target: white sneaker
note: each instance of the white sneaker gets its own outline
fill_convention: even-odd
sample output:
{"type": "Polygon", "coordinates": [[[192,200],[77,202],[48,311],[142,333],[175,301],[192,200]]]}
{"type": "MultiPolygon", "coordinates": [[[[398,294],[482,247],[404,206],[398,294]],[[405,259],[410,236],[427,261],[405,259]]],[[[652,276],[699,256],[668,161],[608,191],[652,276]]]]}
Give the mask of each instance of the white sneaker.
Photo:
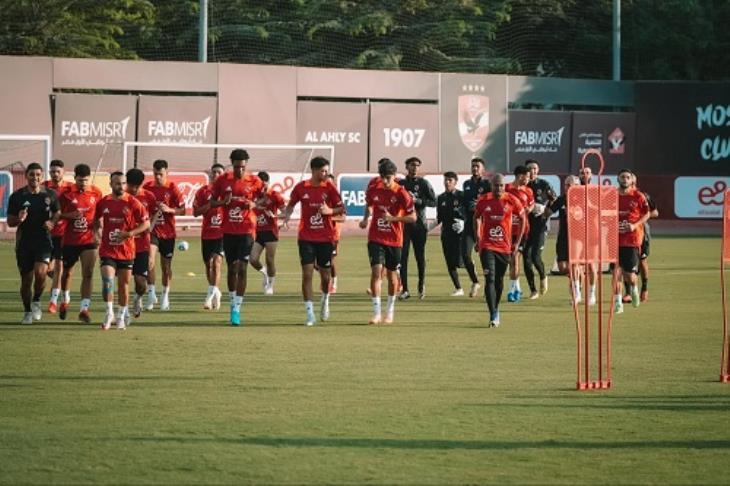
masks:
{"type": "Polygon", "coordinates": [[[125,330],[126,328],[125,316],[123,315],[118,315],[116,321],[116,328],[119,330],[125,330]]]}
{"type": "Polygon", "coordinates": [[[267,288],[269,283],[268,278],[267,270],[265,266],[260,270],[260,273],[262,273],[262,288],[265,292],[267,288]]]}
{"type": "Polygon", "coordinates": [[[620,300],[616,300],[614,304],[614,313],[616,314],[620,314],[624,312],[624,308],[623,304],[620,300]]]}
{"type": "Polygon", "coordinates": [[[42,319],[42,314],[40,302],[35,302],[35,301],[31,303],[31,310],[33,319],[37,321],[42,319]]]}
{"type": "Polygon", "coordinates": [[[33,313],[31,312],[25,312],[23,318],[21,322],[21,324],[33,324],[33,313]]]}
{"type": "Polygon", "coordinates": [[[314,326],[316,321],[315,317],[314,312],[307,312],[305,325],[308,327],[314,326]]]}
{"type": "Polygon", "coordinates": [[[370,319],[368,323],[370,325],[376,325],[380,324],[382,320],[380,314],[374,314],[370,319]]]}
{"type": "Polygon", "coordinates": [[[220,309],[221,303],[221,299],[222,295],[220,291],[221,290],[216,289],[213,294],[212,301],[211,299],[211,304],[213,309],[216,310],[220,309]]]}
{"type": "Polygon", "coordinates": [[[152,295],[148,293],[147,296],[147,302],[145,308],[145,310],[150,311],[154,309],[154,304],[155,306],[158,302],[156,295],[152,295]]]}
{"type": "Polygon", "coordinates": [[[264,295],[272,295],[274,294],[274,290],[273,285],[267,285],[264,290],[264,295]]]}
{"type": "Polygon", "coordinates": [[[390,324],[394,322],[394,312],[386,312],[385,316],[382,322],[385,324],[390,324]]]}
{"type": "Polygon", "coordinates": [[[470,298],[474,298],[478,296],[480,285],[478,282],[473,282],[475,283],[472,283],[469,295],[470,298]]]}
{"type": "Polygon", "coordinates": [[[536,291],[532,291],[529,297],[529,300],[535,300],[539,298],[540,294],[536,291]]]}
{"type": "Polygon", "coordinates": [[[142,301],[142,297],[138,295],[135,297],[133,309],[134,314],[135,318],[139,318],[141,315],[143,308],[142,301]]]}
{"type": "Polygon", "coordinates": [[[160,306],[160,310],[165,311],[169,311],[170,309],[170,304],[169,297],[163,297],[160,306]]]}
{"type": "Polygon", "coordinates": [[[330,315],[329,305],[327,303],[323,302],[321,303],[320,314],[320,320],[324,322],[328,320],[330,315]]]}
{"type": "Polygon", "coordinates": [[[464,293],[463,289],[459,288],[460,289],[457,289],[450,294],[450,296],[454,297],[463,296],[464,294],[464,293]]]}
{"type": "Polygon", "coordinates": [[[203,307],[204,310],[211,310],[213,306],[212,303],[213,298],[214,294],[212,293],[208,295],[207,295],[204,302],[203,307]]]}
{"type": "Polygon", "coordinates": [[[114,321],[114,315],[111,313],[106,313],[104,320],[101,325],[101,329],[104,330],[109,330],[111,326],[114,321]]]}

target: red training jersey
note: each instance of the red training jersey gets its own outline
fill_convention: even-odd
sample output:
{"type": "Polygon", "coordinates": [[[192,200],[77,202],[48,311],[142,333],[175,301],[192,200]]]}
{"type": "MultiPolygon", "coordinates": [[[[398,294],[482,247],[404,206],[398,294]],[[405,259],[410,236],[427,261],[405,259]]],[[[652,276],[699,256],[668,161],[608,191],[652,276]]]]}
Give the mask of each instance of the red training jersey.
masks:
{"type": "Polygon", "coordinates": [[[515,215],[519,215],[523,210],[523,206],[520,200],[511,194],[505,192],[501,197],[496,198],[493,193],[482,195],[477,202],[474,215],[475,220],[479,217],[481,224],[479,238],[479,249],[492,251],[505,254],[512,253],[512,220],[515,215]]]}
{"type": "MultiPolygon", "coordinates": [[[[649,212],[649,206],[645,196],[639,191],[635,189],[631,189],[625,194],[619,194],[618,208],[619,218],[619,222],[635,223],[640,220],[643,216],[649,212]]],[[[623,231],[619,228],[619,247],[641,247],[644,234],[643,226],[639,226],[632,231],[623,231]]]]}
{"type": "Polygon", "coordinates": [[[256,232],[266,231],[270,231],[275,235],[279,235],[278,218],[278,211],[285,206],[286,202],[283,196],[278,191],[272,190],[268,190],[265,194],[260,206],[255,209],[257,216],[257,225],[256,232]]]}
{"type": "Polygon", "coordinates": [[[334,242],[335,230],[331,215],[321,215],[320,210],[321,205],[325,204],[333,209],[343,207],[342,200],[338,191],[334,184],[328,180],[321,182],[318,186],[313,185],[311,179],[300,182],[292,189],[288,206],[292,207],[301,201],[301,213],[297,239],[304,241],[317,242],[334,242]]]}
{"type": "MultiPolygon", "coordinates": [[[[507,184],[505,188],[506,192],[511,194],[519,200],[525,210],[534,204],[535,201],[533,192],[531,188],[525,185],[523,186],[516,186],[512,184],[507,184]]],[[[512,221],[512,233],[514,238],[517,238],[517,233],[520,227],[522,219],[519,214],[513,214],[512,221]]],[[[523,235],[529,233],[529,219],[525,213],[525,226],[523,235]]]]}
{"type": "Polygon", "coordinates": [[[95,220],[101,220],[102,226],[102,237],[99,249],[99,256],[121,260],[131,261],[135,259],[135,238],[128,238],[120,242],[116,236],[119,231],[130,231],[149,219],[148,215],[142,203],[128,193],[124,193],[119,200],[110,195],[105,196],[97,206],[95,220]]]}
{"type": "MultiPolygon", "coordinates": [[[[223,217],[223,206],[211,207],[202,215],[201,239],[206,240],[215,240],[223,237],[222,227],[223,217]]],[[[194,201],[194,207],[199,208],[206,205],[211,201],[213,192],[213,185],[211,184],[202,187],[197,190],[194,201]]]]}
{"type": "Polygon", "coordinates": [[[249,234],[255,236],[256,228],[256,215],[253,209],[255,201],[263,194],[263,182],[257,176],[245,173],[241,179],[236,179],[233,172],[228,172],[217,178],[214,184],[212,197],[217,200],[223,200],[230,193],[232,198],[228,205],[222,206],[223,211],[222,234],[245,235],[249,234]]]}
{"type": "MultiPolygon", "coordinates": [[[[148,217],[155,214],[157,210],[157,202],[155,196],[149,191],[148,191],[143,188],[139,188],[137,194],[133,196],[135,198],[142,204],[148,217]]],[[[151,236],[150,229],[135,238],[135,253],[149,252],[151,236]]]]}
{"type": "Polygon", "coordinates": [[[151,193],[155,196],[157,203],[156,213],[153,217],[155,224],[152,232],[158,239],[176,239],[175,215],[171,213],[164,213],[158,208],[162,202],[171,208],[176,209],[184,206],[184,201],[181,192],[175,183],[171,182],[158,186],[154,180],[144,183],[143,188],[151,193]]]}
{"type": "Polygon", "coordinates": [[[72,184],[60,196],[61,214],[76,211],[81,213],[79,217],[74,219],[68,219],[65,234],[64,232],[62,242],[63,246],[72,246],[89,245],[94,243],[93,225],[92,225],[95,215],[95,209],[98,203],[103,197],[102,193],[96,186],[92,186],[81,192],[76,184],[72,184]]]}
{"type": "MultiPolygon", "coordinates": [[[[75,184],[66,181],[62,181],[59,183],[49,179],[42,184],[47,188],[54,190],[56,194],[60,203],[60,197],[63,192],[75,184]]],[[[51,237],[58,237],[63,236],[66,230],[67,226],[68,220],[60,218],[53,228],[51,232],[51,237]]]]}
{"type": "Polygon", "coordinates": [[[378,184],[373,184],[366,190],[366,205],[372,208],[372,219],[370,223],[368,234],[368,241],[386,246],[399,247],[403,246],[403,222],[387,222],[384,217],[386,211],[393,216],[401,216],[413,213],[415,209],[413,199],[407,190],[397,182],[393,182],[393,187],[389,188],[384,185],[382,181],[378,184]]]}

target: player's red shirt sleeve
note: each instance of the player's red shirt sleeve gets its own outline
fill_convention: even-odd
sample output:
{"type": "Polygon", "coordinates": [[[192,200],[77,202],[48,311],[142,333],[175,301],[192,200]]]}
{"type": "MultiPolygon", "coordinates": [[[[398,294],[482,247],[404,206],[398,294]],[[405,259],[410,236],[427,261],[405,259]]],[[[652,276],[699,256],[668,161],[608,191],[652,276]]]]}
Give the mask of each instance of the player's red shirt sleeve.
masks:
{"type": "Polygon", "coordinates": [[[290,198],[288,204],[289,207],[293,207],[300,201],[301,197],[301,193],[302,183],[298,183],[292,190],[290,194],[290,198]]]}
{"type": "Polygon", "coordinates": [[[328,182],[328,198],[329,206],[334,209],[335,208],[343,207],[343,203],[339,192],[336,187],[332,182],[328,182]]]}

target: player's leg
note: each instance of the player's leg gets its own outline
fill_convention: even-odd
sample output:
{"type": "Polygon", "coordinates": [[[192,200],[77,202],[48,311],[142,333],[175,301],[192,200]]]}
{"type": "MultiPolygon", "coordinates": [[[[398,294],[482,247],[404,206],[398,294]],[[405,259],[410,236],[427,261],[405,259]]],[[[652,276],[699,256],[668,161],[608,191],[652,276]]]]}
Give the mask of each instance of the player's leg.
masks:
{"type": "Polygon", "coordinates": [[[640,252],[639,272],[641,280],[640,302],[645,302],[648,298],[648,283],[650,271],[649,270],[649,264],[648,260],[650,253],[650,240],[647,233],[644,238],[640,252]]]}
{"type": "Polygon", "coordinates": [[[163,240],[159,240],[160,265],[162,276],[161,280],[162,288],[162,293],[160,305],[160,310],[166,311],[170,310],[170,298],[169,296],[172,278],[173,278],[172,261],[174,255],[175,243],[175,239],[165,239],[163,240]]]}
{"type": "Polygon", "coordinates": [[[156,293],[156,288],[157,256],[159,252],[159,239],[152,233],[149,255],[149,266],[147,278],[148,284],[148,293],[147,297],[146,310],[152,310],[155,304],[157,304],[158,300],[156,293]]]}
{"type": "Polygon", "coordinates": [[[45,288],[49,263],[45,261],[35,261],[33,271],[34,276],[33,291],[31,304],[31,308],[34,320],[41,320],[42,315],[40,299],[45,288]]]}
{"type": "MultiPolygon", "coordinates": [[[[394,318],[395,303],[397,299],[397,292],[399,273],[399,267],[401,259],[401,248],[386,246],[383,247],[388,287],[388,296],[386,306],[386,311],[383,320],[384,324],[389,324],[393,322],[394,318]]],[[[414,242],[414,251],[416,246],[414,242]]]]}
{"type": "Polygon", "coordinates": [[[495,281],[494,285],[495,291],[496,320],[491,321],[494,327],[498,327],[500,323],[499,303],[500,303],[504,285],[504,277],[507,271],[509,264],[509,256],[501,253],[494,253],[494,277],[495,281]]]}
{"type": "Polygon", "coordinates": [[[331,275],[330,294],[336,293],[337,289],[337,278],[336,261],[339,249],[339,241],[335,241],[333,245],[333,250],[331,266],[331,275]]]}
{"type": "Polygon", "coordinates": [[[535,274],[532,261],[532,250],[533,240],[532,242],[531,234],[526,240],[522,257],[525,277],[530,291],[529,299],[537,299],[539,296],[535,283],[535,274]]]}
{"type": "Polygon", "coordinates": [[[321,321],[327,321],[329,318],[329,291],[331,283],[331,266],[332,256],[334,249],[333,244],[329,243],[318,243],[316,246],[317,255],[316,256],[317,265],[319,269],[321,297],[320,304],[320,317],[321,321]]]}
{"type": "Polygon", "coordinates": [[[90,309],[93,284],[93,273],[97,258],[97,248],[85,247],[80,254],[80,261],[82,274],[80,311],[78,317],[80,321],[87,323],[91,323],[90,309]]]}
{"type": "Polygon", "coordinates": [[[425,282],[426,264],[425,251],[427,240],[427,229],[417,226],[413,229],[411,238],[413,246],[414,255],[416,260],[418,272],[418,287],[419,299],[425,299],[425,282]]]}
{"type": "Polygon", "coordinates": [[[70,286],[75,266],[80,256],[80,247],[76,246],[65,246],[62,248],[63,264],[63,269],[61,275],[61,279],[60,283],[61,287],[61,303],[59,307],[59,317],[61,320],[65,320],[70,303],[70,286]]]}
{"type": "Polygon", "coordinates": [[[268,278],[267,267],[262,264],[260,260],[261,256],[265,249],[266,241],[262,233],[258,233],[252,248],[249,261],[250,265],[262,275],[262,288],[265,293],[268,286],[268,278]]]}
{"type": "Polygon", "coordinates": [[[270,241],[265,244],[264,248],[265,252],[266,270],[266,278],[267,284],[265,290],[265,295],[272,295],[274,292],[274,286],[276,275],[276,264],[275,262],[278,245],[278,241],[270,241]]]}
{"type": "Polygon", "coordinates": [[[113,302],[114,292],[114,280],[116,273],[116,262],[112,259],[103,257],[101,260],[101,266],[100,270],[102,283],[102,298],[104,302],[106,310],[104,319],[101,325],[101,330],[108,330],[111,326],[114,320],[114,306],[113,302]]]}
{"type": "Polygon", "coordinates": [[[488,307],[490,323],[491,327],[499,318],[498,313],[496,289],[495,262],[494,253],[488,250],[480,250],[480,258],[484,276],[485,278],[485,299],[488,307]]]}
{"type": "Polygon", "coordinates": [[[522,293],[519,280],[520,270],[520,261],[522,258],[524,240],[521,238],[513,244],[518,245],[518,250],[516,254],[512,253],[509,260],[509,265],[510,287],[508,294],[508,302],[519,302],[521,299],[522,293]]]}
{"type": "Polygon", "coordinates": [[[21,245],[16,248],[16,261],[18,270],[21,278],[20,293],[24,311],[24,316],[21,322],[23,324],[33,324],[33,316],[31,304],[32,301],[35,260],[33,251],[25,245],[21,245]]]}
{"type": "Polygon", "coordinates": [[[408,284],[408,262],[410,254],[410,248],[412,240],[412,234],[411,225],[404,225],[403,230],[403,243],[401,252],[400,271],[400,283],[402,287],[400,298],[404,300],[410,297],[410,294],[408,284]]]}
{"type": "Polygon", "coordinates": [[[142,312],[143,306],[143,298],[147,291],[147,277],[149,266],[149,252],[138,252],[136,254],[132,269],[132,274],[134,279],[135,289],[135,296],[133,308],[133,313],[135,318],[139,318],[142,312]]]}
{"type": "Polygon", "coordinates": [[[382,320],[381,293],[381,288],[385,258],[383,246],[372,242],[368,242],[367,246],[370,265],[371,269],[370,284],[370,293],[373,309],[373,314],[368,324],[379,324],[382,320]]]}
{"type": "Polygon", "coordinates": [[[451,238],[443,234],[442,233],[441,240],[442,252],[447,268],[448,273],[454,287],[454,290],[451,294],[451,296],[459,296],[464,295],[460,282],[458,274],[458,264],[460,248],[458,239],[451,238]]]}
{"type": "Polygon", "coordinates": [[[640,303],[640,296],[638,288],[638,280],[637,275],[639,271],[639,262],[640,264],[639,253],[640,249],[637,247],[631,247],[627,253],[627,259],[630,259],[630,268],[624,268],[623,274],[625,283],[629,284],[629,294],[631,298],[632,307],[639,307],[640,303]]]}
{"type": "MultiPolygon", "coordinates": [[[[479,281],[476,272],[472,257],[472,252],[474,251],[475,241],[474,236],[465,232],[462,233],[460,240],[461,258],[472,283],[472,291],[473,291],[476,286],[478,292],[479,281]]],[[[473,293],[475,292],[470,292],[470,297],[473,293]]]]}
{"type": "Polygon", "coordinates": [[[130,320],[128,307],[129,295],[129,285],[131,278],[132,268],[133,262],[122,261],[118,261],[117,270],[117,280],[118,314],[116,320],[116,326],[118,330],[125,330],[130,320]]]}
{"type": "Polygon", "coordinates": [[[531,261],[537,270],[540,281],[540,294],[543,295],[547,293],[548,289],[548,281],[544,263],[542,257],[542,253],[545,246],[547,231],[544,225],[537,228],[531,253],[531,261]]]}
{"type": "Polygon", "coordinates": [[[51,289],[48,307],[49,313],[54,314],[57,312],[59,295],[61,295],[61,290],[60,281],[63,268],[62,253],[62,236],[54,236],[52,239],[52,259],[49,268],[48,276],[51,278],[51,289]]]}
{"type": "Polygon", "coordinates": [[[313,277],[316,259],[316,252],[314,243],[300,240],[298,240],[298,249],[302,274],[301,289],[305,310],[305,325],[310,326],[314,325],[316,321],[313,305],[313,277]]]}

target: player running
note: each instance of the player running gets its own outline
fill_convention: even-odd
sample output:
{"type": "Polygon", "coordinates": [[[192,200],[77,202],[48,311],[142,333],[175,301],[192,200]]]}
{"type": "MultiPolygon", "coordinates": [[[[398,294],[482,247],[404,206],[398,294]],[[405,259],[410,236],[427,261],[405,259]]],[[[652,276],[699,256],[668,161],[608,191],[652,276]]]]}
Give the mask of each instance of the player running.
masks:
{"type": "MultiPolygon", "coordinates": [[[[149,229],[135,237],[135,256],[132,271],[135,287],[135,297],[133,307],[133,314],[135,318],[139,318],[142,312],[143,306],[143,298],[147,292],[149,264],[150,245],[151,237],[149,229]]],[[[127,171],[126,178],[126,188],[127,192],[138,200],[146,210],[148,216],[154,217],[157,213],[157,201],[154,195],[142,187],[145,177],[143,172],[140,169],[134,168],[127,171]]],[[[154,221],[150,221],[150,227],[154,225],[154,221]]]]}
{"type": "Polygon", "coordinates": [[[24,309],[22,324],[32,324],[34,320],[40,320],[42,316],[40,300],[43,291],[52,254],[51,232],[60,217],[59,204],[55,192],[42,185],[43,171],[39,163],[30,163],[25,170],[27,185],[17,190],[11,194],[8,201],[7,220],[8,226],[17,228],[15,249],[17,266],[21,277],[20,293],[24,309]]]}
{"type": "MultiPolygon", "coordinates": [[[[62,248],[62,238],[66,228],[67,220],[59,219],[51,231],[52,245],[53,249],[51,262],[49,269],[48,275],[52,280],[50,298],[48,305],[48,309],[49,313],[53,314],[57,313],[58,301],[61,291],[61,286],[60,282],[63,269],[62,248]]],[[[49,175],[49,179],[43,183],[47,189],[51,189],[55,192],[58,200],[60,195],[71,183],[64,181],[64,161],[57,159],[50,161],[49,175]]]]}
{"type": "MultiPolygon", "coordinates": [[[[618,210],[619,224],[619,264],[623,273],[624,283],[629,285],[632,305],[637,308],[640,304],[640,296],[636,284],[639,262],[639,254],[643,239],[643,226],[650,217],[650,212],[648,204],[643,194],[633,187],[633,173],[628,169],[621,169],[618,175],[619,191],[619,206],[618,210]]],[[[623,305],[620,285],[615,294],[615,313],[623,313],[623,305]]]]}
{"type": "Polygon", "coordinates": [[[406,188],[396,182],[397,167],[392,161],[387,160],[379,164],[380,183],[372,185],[366,192],[366,205],[363,218],[359,224],[362,229],[366,228],[372,210],[372,220],[369,225],[368,238],[368,251],[371,268],[371,277],[370,282],[373,310],[369,324],[392,323],[394,318],[394,310],[398,281],[398,271],[401,264],[401,249],[403,245],[404,224],[417,222],[417,215],[413,199],[406,188]],[[388,295],[385,318],[382,317],[381,304],[382,266],[387,269],[388,295]]]}
{"type": "Polygon", "coordinates": [[[406,177],[397,182],[409,192],[414,202],[417,217],[415,222],[404,224],[403,239],[400,266],[400,278],[402,289],[399,297],[402,301],[410,297],[408,285],[408,263],[411,245],[412,244],[418,270],[418,293],[419,299],[425,299],[425,277],[426,265],[425,250],[428,232],[425,212],[427,207],[436,207],[436,196],[430,183],[424,178],[418,176],[418,171],[421,165],[421,160],[416,157],[410,157],[405,162],[407,172],[406,177]]]}
{"type": "Polygon", "coordinates": [[[153,162],[153,180],[147,182],[143,185],[144,189],[153,193],[157,201],[157,211],[152,218],[155,222],[151,235],[151,241],[149,261],[147,310],[152,310],[157,301],[155,282],[156,282],[156,255],[160,253],[160,265],[162,272],[162,296],[160,304],[160,310],[166,311],[170,310],[169,294],[172,277],[172,269],[171,264],[174,254],[176,234],[175,215],[184,215],[185,211],[183,197],[176,184],[167,180],[168,174],[168,164],[166,160],[158,159],[153,162]]]}
{"type": "Polygon", "coordinates": [[[519,255],[523,252],[529,232],[529,223],[526,218],[526,215],[532,211],[534,206],[534,196],[531,190],[527,184],[530,176],[530,172],[526,166],[521,165],[514,168],[514,174],[515,177],[514,182],[506,185],[506,191],[519,199],[525,211],[525,215],[525,221],[521,221],[522,215],[517,214],[513,214],[513,222],[512,235],[516,251],[515,253],[516,257],[510,259],[510,287],[507,297],[508,302],[520,302],[522,295],[519,279],[519,266],[520,262],[519,255]],[[521,226],[523,231],[518,230],[521,226]]]}
{"type": "Polygon", "coordinates": [[[227,281],[230,298],[230,325],[241,326],[241,312],[247,285],[247,269],[256,231],[256,216],[254,210],[257,201],[264,193],[264,183],[256,176],[246,172],[246,165],[249,159],[248,151],[241,149],[231,151],[230,158],[233,170],[222,175],[214,182],[211,200],[211,207],[223,207],[223,220],[222,225],[224,253],[227,265],[227,281]]]}
{"type": "Polygon", "coordinates": [[[210,183],[197,190],[193,205],[193,216],[202,216],[201,241],[202,258],[205,266],[208,289],[203,306],[204,310],[219,309],[222,295],[219,286],[222,261],[224,252],[223,247],[223,234],[222,230],[223,212],[222,207],[218,206],[214,207],[211,203],[215,181],[225,173],[223,165],[216,163],[211,166],[210,173],[210,183]]]}
{"type": "Polygon", "coordinates": [[[329,319],[329,289],[331,277],[330,269],[334,246],[335,229],[332,217],[345,213],[341,197],[336,187],[328,178],[329,162],[326,158],[318,156],[310,160],[311,178],[295,185],[291,192],[289,202],[285,209],[283,226],[288,229],[288,223],[296,204],[301,203],[301,212],[298,233],[298,243],[302,275],[302,291],[306,315],[305,326],[313,326],[316,321],[312,302],[313,296],[312,282],[315,262],[319,271],[321,285],[320,318],[323,322],[329,319]]]}
{"type": "Polygon", "coordinates": [[[463,204],[465,220],[464,230],[461,236],[461,258],[472,282],[469,297],[477,297],[479,289],[479,283],[471,254],[474,250],[477,237],[473,232],[474,223],[473,225],[474,212],[477,200],[480,196],[490,193],[492,189],[490,181],[485,177],[484,160],[478,157],[472,158],[470,165],[472,176],[463,183],[463,204]]]}
{"type": "MultiPolygon", "coordinates": [[[[641,280],[640,302],[644,302],[648,300],[649,263],[648,258],[650,254],[650,250],[651,234],[649,221],[644,224],[644,235],[640,252],[639,273],[641,280]]],[[[652,197],[646,191],[640,191],[645,196],[650,212],[650,219],[654,218],[658,218],[659,214],[656,204],[652,197]]],[[[637,178],[634,174],[634,187],[637,188],[637,178]]]]}
{"type": "Polygon", "coordinates": [[[273,295],[276,272],[275,259],[279,236],[279,227],[278,212],[286,205],[286,201],[279,191],[275,190],[269,186],[270,176],[266,171],[258,172],[258,176],[264,183],[264,195],[259,201],[255,209],[257,217],[256,238],[251,252],[250,265],[263,275],[263,289],[265,295],[273,295]],[[260,256],[265,250],[265,266],[260,263],[260,256]]]}
{"type": "Polygon", "coordinates": [[[479,198],[474,212],[473,229],[474,234],[478,236],[477,245],[486,282],[485,297],[490,315],[490,322],[489,327],[499,327],[500,323],[499,305],[503,288],[503,280],[511,258],[515,258],[517,254],[517,246],[513,243],[515,239],[512,234],[514,227],[513,222],[516,216],[521,225],[517,227],[517,234],[524,234],[526,223],[525,212],[521,202],[518,198],[506,192],[504,178],[502,174],[496,174],[492,179],[492,192],[479,198]]]}
{"type": "MultiPolygon", "coordinates": [[[[448,272],[455,289],[451,294],[452,297],[463,296],[464,292],[461,286],[458,274],[458,268],[462,266],[460,248],[461,235],[465,229],[462,192],[456,189],[458,178],[456,173],[450,171],[444,173],[444,181],[445,191],[437,197],[437,218],[429,226],[429,231],[440,225],[442,226],[440,238],[444,257],[448,272]]],[[[479,284],[476,284],[478,290],[479,284]]]]}
{"type": "Polygon", "coordinates": [[[131,319],[128,308],[129,288],[130,279],[135,260],[135,237],[148,231],[150,225],[148,213],[141,202],[134,196],[126,192],[126,177],[121,171],[111,173],[110,184],[112,193],[104,197],[98,204],[94,219],[94,228],[95,238],[100,242],[99,249],[102,283],[102,295],[106,305],[106,314],[101,326],[101,330],[108,330],[114,320],[113,297],[114,293],[114,277],[117,276],[118,310],[116,321],[117,330],[125,330],[131,319]]]}
{"type": "Polygon", "coordinates": [[[532,210],[528,214],[528,222],[529,230],[523,254],[524,270],[525,276],[531,291],[530,299],[536,299],[548,291],[548,282],[542,257],[542,252],[544,248],[548,229],[548,220],[543,214],[545,209],[556,199],[556,195],[552,187],[545,179],[538,177],[540,169],[539,164],[536,160],[530,159],[525,164],[529,172],[529,178],[528,187],[532,190],[535,202],[532,210]],[[532,266],[537,270],[540,281],[539,294],[535,283],[535,274],[532,266]]]}
{"type": "Polygon", "coordinates": [[[62,244],[63,248],[63,270],[61,280],[61,288],[63,295],[63,300],[59,308],[59,318],[65,320],[70,302],[70,296],[69,287],[75,265],[80,259],[82,272],[80,311],[78,316],[79,320],[85,323],[91,323],[90,310],[93,281],[93,272],[97,257],[97,243],[94,238],[93,227],[96,206],[103,196],[99,189],[91,184],[91,171],[89,166],[85,164],[78,164],[74,169],[74,175],[75,183],[66,189],[60,197],[61,218],[67,220],[67,229],[63,236],[62,244]]]}

